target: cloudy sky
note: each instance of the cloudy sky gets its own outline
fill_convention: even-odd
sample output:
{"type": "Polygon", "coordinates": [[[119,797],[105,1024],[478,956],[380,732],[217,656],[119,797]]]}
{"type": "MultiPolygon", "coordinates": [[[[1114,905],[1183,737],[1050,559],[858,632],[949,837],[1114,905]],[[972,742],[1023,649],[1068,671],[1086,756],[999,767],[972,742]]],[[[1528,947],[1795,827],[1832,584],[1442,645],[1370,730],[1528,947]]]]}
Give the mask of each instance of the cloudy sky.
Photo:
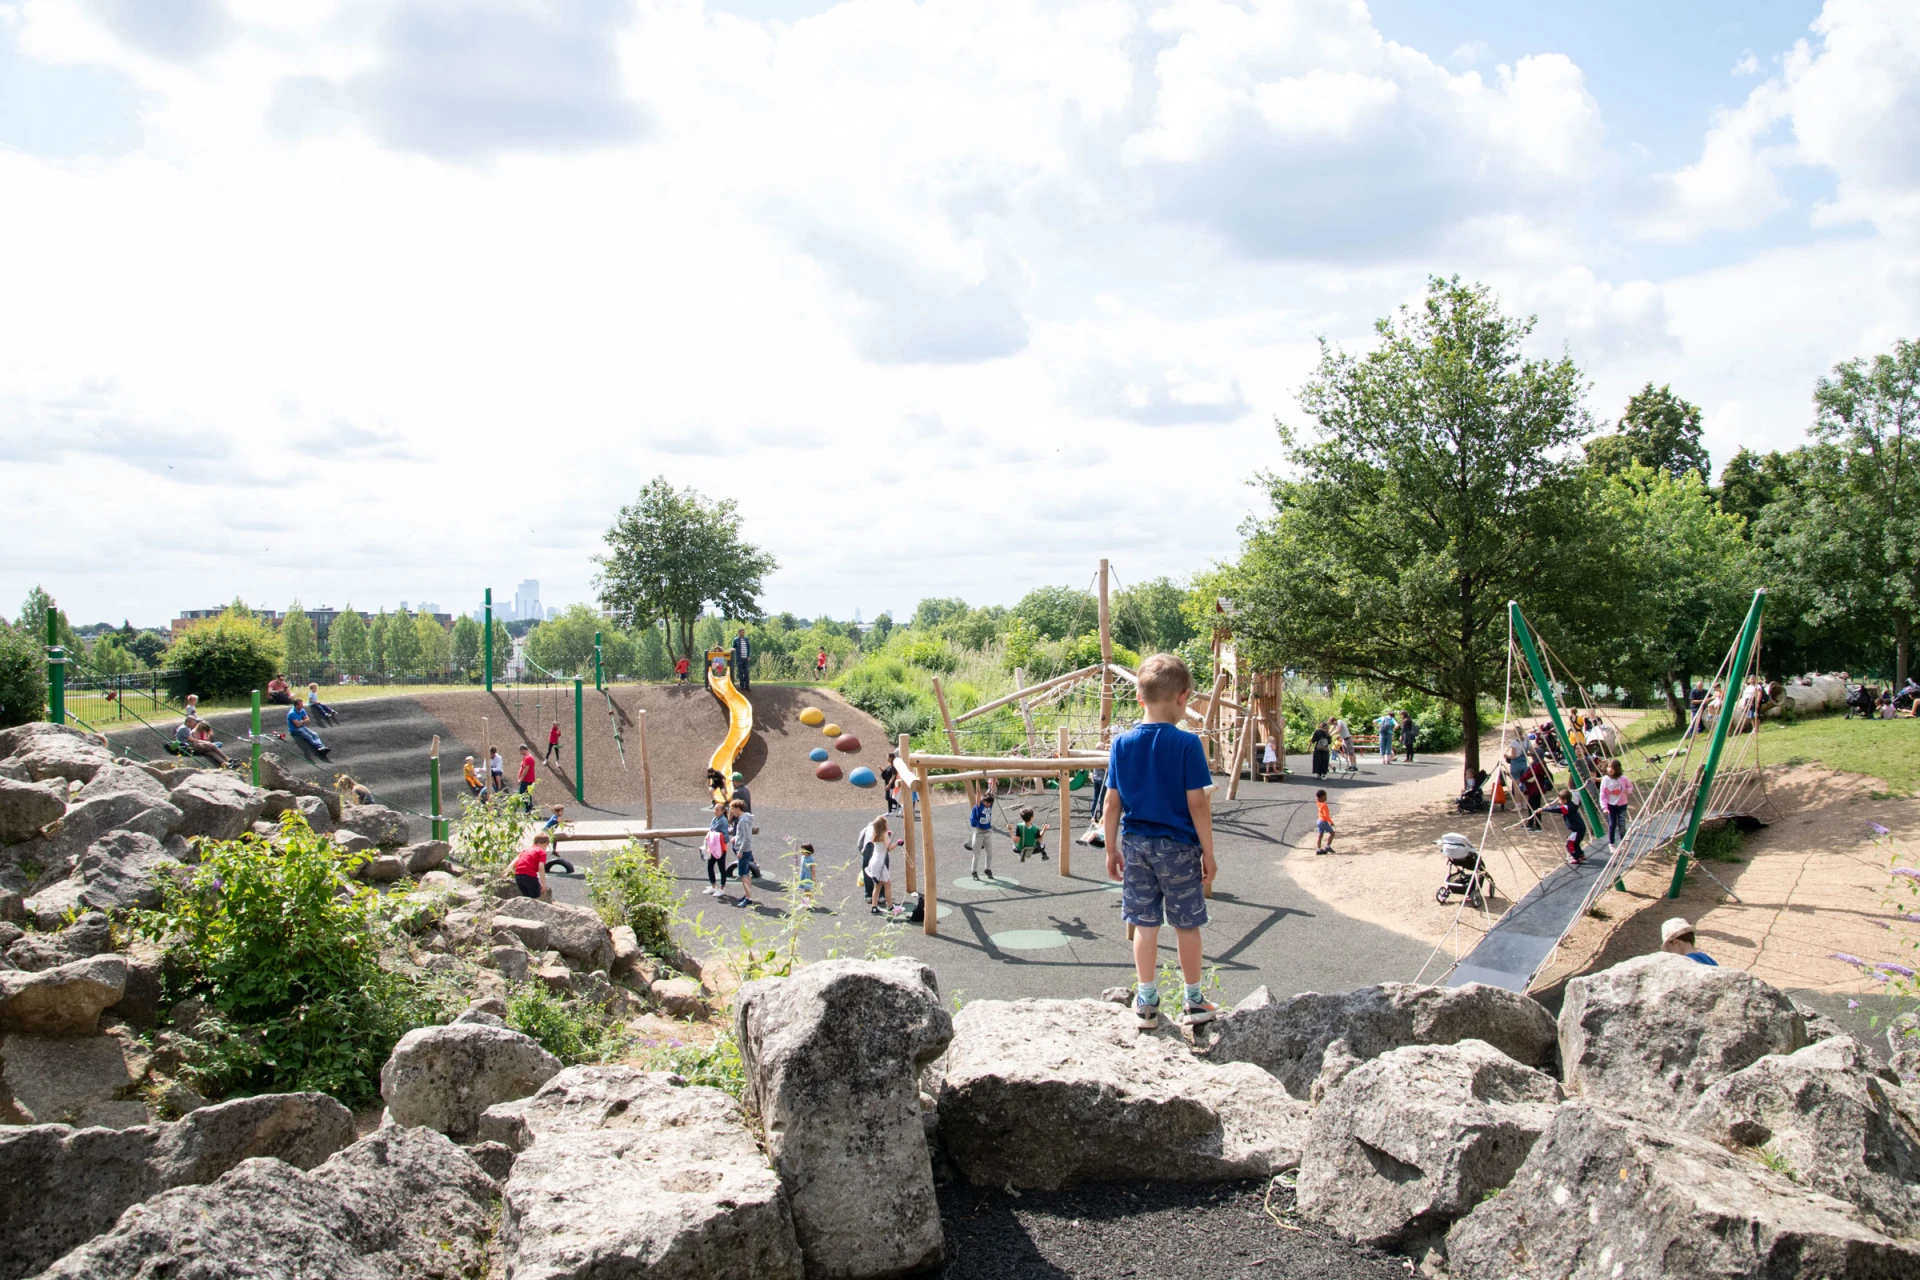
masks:
{"type": "Polygon", "coordinates": [[[1037,582],[1084,583],[1106,554],[1124,583],[1230,556],[1256,495],[1243,481],[1278,460],[1272,420],[1302,421],[1294,397],[1323,337],[1352,347],[1435,272],[1485,280],[1586,369],[1603,419],[1649,378],[1703,404],[1714,458],[1801,439],[1813,380],[1835,361],[1920,334],[1920,6],[1911,1],[1143,0],[0,0],[0,612],[43,582],[76,619],[153,622],[241,594],[258,604],[467,605],[536,576],[550,605],[590,597],[591,557],[617,509],[653,474],[740,502],[749,536],[778,555],[769,608],[870,616],[935,594],[1006,603],[1037,582]]]}

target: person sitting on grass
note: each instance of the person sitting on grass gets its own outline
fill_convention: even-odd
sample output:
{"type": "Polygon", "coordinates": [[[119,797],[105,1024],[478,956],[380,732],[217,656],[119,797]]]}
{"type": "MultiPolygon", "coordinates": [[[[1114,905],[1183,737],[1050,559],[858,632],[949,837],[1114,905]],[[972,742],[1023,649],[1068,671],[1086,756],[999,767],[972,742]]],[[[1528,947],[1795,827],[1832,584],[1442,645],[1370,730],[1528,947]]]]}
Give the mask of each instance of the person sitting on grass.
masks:
{"type": "Polygon", "coordinates": [[[1698,949],[1694,927],[1683,918],[1675,917],[1664,922],[1661,929],[1662,951],[1683,956],[1701,964],[1717,967],[1717,963],[1706,953],[1698,949]]]}
{"type": "Polygon", "coordinates": [[[1193,683],[1188,668],[1177,656],[1161,653],[1147,658],[1139,668],[1135,694],[1145,714],[1141,724],[1113,739],[1108,770],[1108,791],[1103,813],[1108,878],[1122,882],[1122,919],[1136,928],[1133,944],[1137,984],[1133,1011],[1142,1030],[1156,1027],[1160,1018],[1157,978],[1159,930],[1165,922],[1176,932],[1176,952],[1185,987],[1184,1020],[1191,1025],[1212,1021],[1219,1007],[1202,994],[1202,927],[1209,921],[1204,890],[1216,874],[1210,806],[1213,781],[1199,737],[1180,727],[1193,683]]]}
{"type": "Polygon", "coordinates": [[[306,698],[308,709],[317,721],[324,725],[331,725],[337,718],[337,712],[330,706],[320,701],[317,682],[309,682],[306,698]]]}
{"type": "Polygon", "coordinates": [[[279,675],[274,675],[267,684],[265,692],[267,703],[278,705],[292,705],[294,701],[291,695],[287,681],[279,675]]]}
{"type": "Polygon", "coordinates": [[[730,821],[729,834],[735,861],[734,873],[741,885],[741,895],[736,905],[747,908],[751,903],[752,880],[759,874],[752,847],[752,834],[753,816],[742,799],[737,794],[728,807],[730,821]]]}
{"type": "Polygon", "coordinates": [[[1020,822],[1014,826],[1011,833],[1015,852],[1023,864],[1030,853],[1037,854],[1043,861],[1050,859],[1043,843],[1043,837],[1049,828],[1045,825],[1036,826],[1032,823],[1036,812],[1031,808],[1022,808],[1019,813],[1020,822]]]}
{"type": "Polygon", "coordinates": [[[310,747],[324,760],[330,758],[330,751],[308,724],[308,716],[303,705],[303,699],[295,697],[287,714],[287,725],[289,733],[310,747]]]}
{"type": "Polygon", "coordinates": [[[549,837],[543,832],[535,834],[532,846],[522,851],[516,858],[511,867],[513,878],[521,896],[538,899],[546,897],[546,870],[549,853],[549,837]]]}

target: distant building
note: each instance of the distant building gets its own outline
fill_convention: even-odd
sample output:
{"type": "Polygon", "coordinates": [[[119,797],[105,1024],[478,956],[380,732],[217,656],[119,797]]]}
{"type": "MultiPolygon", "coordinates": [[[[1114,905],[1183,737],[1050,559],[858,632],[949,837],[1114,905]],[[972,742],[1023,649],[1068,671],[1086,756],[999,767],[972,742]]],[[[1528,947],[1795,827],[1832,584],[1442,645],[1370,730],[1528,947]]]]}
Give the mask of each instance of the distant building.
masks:
{"type": "Polygon", "coordinates": [[[537,580],[529,579],[521,582],[516,590],[513,600],[513,619],[539,620],[544,616],[539,597],[539,584],[537,580]]]}
{"type": "Polygon", "coordinates": [[[419,605],[418,612],[424,614],[438,616],[440,612],[439,606],[435,603],[423,602],[419,605]]]}
{"type": "Polygon", "coordinates": [[[553,607],[548,607],[545,611],[545,621],[556,621],[559,615],[560,609],[553,607]]]}
{"type": "MultiPolygon", "coordinates": [[[[169,630],[177,632],[196,622],[217,617],[226,612],[226,606],[216,608],[183,611],[172,620],[169,630]]],[[[255,617],[277,627],[284,619],[284,614],[271,610],[251,610],[255,617]]]]}

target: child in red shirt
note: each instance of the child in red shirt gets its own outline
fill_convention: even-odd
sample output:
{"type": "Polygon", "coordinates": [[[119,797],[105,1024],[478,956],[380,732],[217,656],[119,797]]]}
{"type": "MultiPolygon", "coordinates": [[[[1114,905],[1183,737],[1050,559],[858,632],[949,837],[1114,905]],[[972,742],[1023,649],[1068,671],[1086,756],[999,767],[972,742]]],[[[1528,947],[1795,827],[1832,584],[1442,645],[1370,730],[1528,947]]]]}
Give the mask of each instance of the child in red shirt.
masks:
{"type": "Polygon", "coordinates": [[[683,655],[677,661],[674,669],[681,683],[688,683],[690,671],[690,660],[683,655]]]}
{"type": "Polygon", "coordinates": [[[550,729],[549,738],[545,760],[557,765],[560,761],[561,726],[559,722],[554,722],[550,729]]]}
{"type": "Polygon", "coordinates": [[[545,832],[535,834],[533,846],[522,851],[516,858],[511,867],[512,874],[521,896],[536,898],[544,898],[546,887],[545,870],[548,853],[549,838],[545,832]]]}
{"type": "Polygon", "coordinates": [[[536,761],[529,747],[522,743],[521,748],[522,753],[518,774],[518,794],[526,795],[534,788],[536,777],[536,761]]]}

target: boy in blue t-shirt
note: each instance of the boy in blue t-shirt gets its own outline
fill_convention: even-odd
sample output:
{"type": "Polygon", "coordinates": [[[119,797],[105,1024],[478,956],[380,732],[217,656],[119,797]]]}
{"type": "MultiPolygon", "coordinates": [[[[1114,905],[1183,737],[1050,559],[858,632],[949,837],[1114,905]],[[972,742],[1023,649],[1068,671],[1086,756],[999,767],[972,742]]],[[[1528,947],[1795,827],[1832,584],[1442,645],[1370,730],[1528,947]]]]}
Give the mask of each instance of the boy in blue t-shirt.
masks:
{"type": "Polygon", "coordinates": [[[1113,739],[1103,819],[1109,878],[1122,881],[1122,919],[1135,927],[1136,1017],[1144,1030],[1158,1024],[1159,998],[1156,980],[1158,931],[1163,922],[1173,925],[1185,991],[1184,1015],[1189,1024],[1210,1021],[1219,1008],[1202,996],[1202,928],[1208,920],[1204,891],[1216,873],[1210,810],[1211,775],[1199,738],[1179,726],[1192,686],[1190,671],[1176,655],[1155,654],[1140,665],[1136,695],[1146,714],[1143,724],[1113,739]]]}
{"type": "Polygon", "coordinates": [[[976,879],[981,878],[983,858],[985,878],[992,879],[991,859],[992,855],[994,790],[991,780],[984,783],[979,798],[969,813],[970,836],[964,847],[972,852],[971,876],[976,879]]]}

